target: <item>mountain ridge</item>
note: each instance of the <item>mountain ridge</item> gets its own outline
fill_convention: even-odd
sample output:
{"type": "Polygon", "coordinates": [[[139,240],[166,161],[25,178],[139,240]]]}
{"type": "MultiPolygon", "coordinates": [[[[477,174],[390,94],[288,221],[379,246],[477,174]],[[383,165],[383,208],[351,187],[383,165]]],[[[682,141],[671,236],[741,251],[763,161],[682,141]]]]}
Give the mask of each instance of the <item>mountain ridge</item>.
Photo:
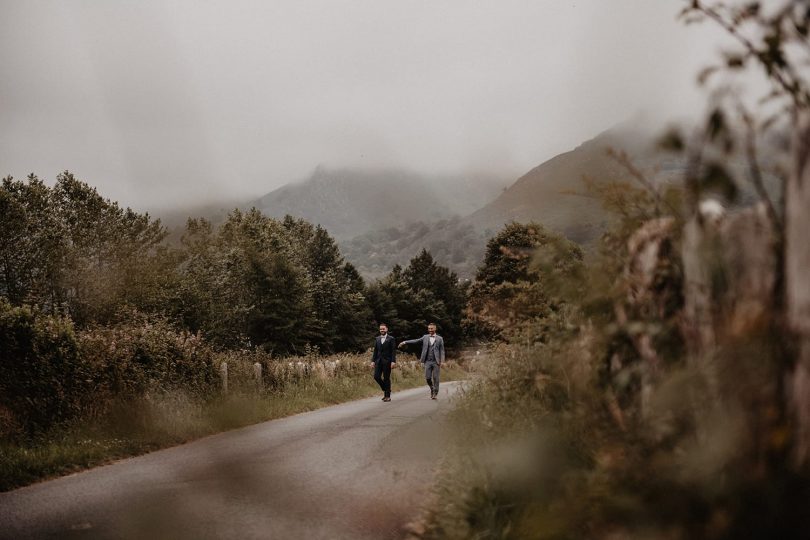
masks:
{"type": "Polygon", "coordinates": [[[374,169],[318,167],[307,179],[281,186],[250,203],[269,216],[279,218],[289,214],[322,225],[335,237],[343,239],[374,230],[405,225],[417,221],[435,221],[468,214],[491,199],[506,183],[499,179],[482,175],[426,175],[403,169],[385,168],[374,169]]]}
{"type": "Polygon", "coordinates": [[[561,153],[545,161],[524,174],[494,200],[463,219],[475,228],[496,231],[509,221],[536,221],[576,242],[587,244],[595,239],[604,228],[608,219],[598,200],[585,196],[587,189],[584,179],[586,177],[598,183],[628,180],[628,172],[607,153],[609,148],[626,152],[637,166],[645,170],[655,182],[663,182],[672,173],[672,169],[681,170],[681,165],[672,166],[665,175],[653,169],[665,159],[654,143],[655,137],[634,126],[621,125],[605,131],[566,152],[561,153]]]}
{"type": "MultiPolygon", "coordinates": [[[[683,162],[664,154],[655,147],[655,134],[625,123],[604,131],[569,150],[547,159],[510,183],[489,175],[428,175],[405,169],[389,168],[331,168],[319,166],[308,177],[284,185],[240,206],[245,209],[254,206],[267,215],[279,219],[289,214],[323,226],[338,242],[345,257],[367,278],[382,277],[396,264],[405,264],[422,249],[428,249],[440,264],[447,266],[464,278],[472,277],[483,253],[486,241],[508,223],[534,221],[583,245],[591,244],[606,228],[609,218],[600,201],[588,195],[584,177],[600,182],[629,181],[629,173],[606,152],[608,148],[625,151],[635,164],[655,182],[666,182],[683,170],[683,162]]],[[[216,217],[223,219],[224,212],[220,208],[216,217]]]]}

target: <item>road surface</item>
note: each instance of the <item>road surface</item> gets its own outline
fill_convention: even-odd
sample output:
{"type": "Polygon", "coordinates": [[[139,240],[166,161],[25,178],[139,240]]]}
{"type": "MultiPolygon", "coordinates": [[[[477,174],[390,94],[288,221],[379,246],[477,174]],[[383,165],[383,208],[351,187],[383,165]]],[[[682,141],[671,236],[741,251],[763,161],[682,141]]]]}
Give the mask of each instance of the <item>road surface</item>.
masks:
{"type": "Polygon", "coordinates": [[[402,538],[404,525],[418,515],[433,479],[432,471],[441,454],[447,429],[443,419],[450,407],[449,398],[458,385],[444,383],[438,400],[430,401],[427,387],[393,393],[393,402],[383,403],[377,396],[211,436],[191,443],[0,494],[0,539],[52,538],[182,538],[375,539],[402,538]]]}

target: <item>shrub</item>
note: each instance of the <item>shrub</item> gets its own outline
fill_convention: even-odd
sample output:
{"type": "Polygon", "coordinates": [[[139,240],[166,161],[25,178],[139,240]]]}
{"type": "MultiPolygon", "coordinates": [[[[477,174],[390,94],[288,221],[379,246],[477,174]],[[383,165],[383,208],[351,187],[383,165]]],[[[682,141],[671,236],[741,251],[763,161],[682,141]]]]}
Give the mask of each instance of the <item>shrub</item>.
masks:
{"type": "Polygon", "coordinates": [[[217,377],[214,365],[215,357],[214,351],[203,340],[200,335],[177,330],[163,318],[149,318],[136,312],[130,312],[121,321],[111,326],[93,327],[79,334],[79,352],[92,377],[97,406],[102,408],[113,399],[126,399],[139,397],[151,391],[182,390],[198,397],[208,395],[217,386],[217,377]]]}
{"type": "Polygon", "coordinates": [[[55,423],[75,416],[88,398],[88,388],[85,365],[80,359],[77,340],[70,318],[44,315],[28,307],[12,307],[5,298],[0,298],[0,405],[10,412],[11,418],[6,423],[12,431],[21,431],[30,434],[48,427],[55,423]]]}

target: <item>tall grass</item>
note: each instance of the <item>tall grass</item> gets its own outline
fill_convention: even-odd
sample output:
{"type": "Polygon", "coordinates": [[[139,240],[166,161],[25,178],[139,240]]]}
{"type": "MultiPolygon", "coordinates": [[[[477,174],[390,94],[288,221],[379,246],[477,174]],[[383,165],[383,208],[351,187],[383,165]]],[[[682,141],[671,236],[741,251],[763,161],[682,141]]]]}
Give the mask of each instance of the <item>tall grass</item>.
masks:
{"type": "Polygon", "coordinates": [[[627,378],[607,378],[609,342],[594,329],[583,327],[565,338],[534,345],[499,345],[475,370],[480,374],[464,387],[450,421],[455,430],[453,446],[447,453],[424,517],[412,527],[415,539],[581,539],[659,539],[806,538],[810,527],[810,470],[793,468],[786,458],[791,436],[789,427],[777,421],[777,402],[766,399],[772,394],[774,336],[748,336],[733,349],[719,351],[711,361],[711,370],[682,363],[673,365],[657,379],[654,389],[642,408],[625,400],[638,394],[638,381],[643,375],[641,365],[628,367],[627,378]]]}

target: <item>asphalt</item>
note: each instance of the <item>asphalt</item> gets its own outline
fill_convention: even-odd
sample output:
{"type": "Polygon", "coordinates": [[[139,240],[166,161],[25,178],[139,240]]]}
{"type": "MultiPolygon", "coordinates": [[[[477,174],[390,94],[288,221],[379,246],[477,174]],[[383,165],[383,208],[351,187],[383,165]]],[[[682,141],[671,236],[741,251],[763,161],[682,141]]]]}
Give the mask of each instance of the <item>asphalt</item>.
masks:
{"type": "Polygon", "coordinates": [[[217,435],[98,468],[0,494],[0,539],[76,538],[146,539],[175,538],[382,539],[403,538],[406,524],[416,517],[427,500],[433,473],[444,448],[447,428],[445,416],[458,385],[444,383],[438,400],[430,400],[428,387],[394,393],[392,402],[384,403],[377,397],[334,406],[217,435]]]}

